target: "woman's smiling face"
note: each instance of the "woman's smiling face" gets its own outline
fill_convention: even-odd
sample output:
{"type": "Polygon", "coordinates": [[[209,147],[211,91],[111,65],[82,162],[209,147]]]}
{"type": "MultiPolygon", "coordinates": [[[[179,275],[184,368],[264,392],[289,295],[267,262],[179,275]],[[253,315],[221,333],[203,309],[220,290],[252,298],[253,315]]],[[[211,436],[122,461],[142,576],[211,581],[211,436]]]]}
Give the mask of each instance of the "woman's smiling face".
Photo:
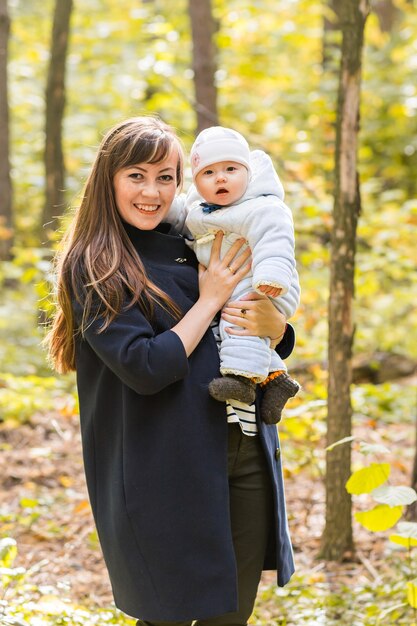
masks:
{"type": "Polygon", "coordinates": [[[121,217],[124,221],[141,230],[153,230],[163,221],[169,210],[174,199],[177,188],[177,174],[178,155],[177,150],[173,149],[170,155],[163,161],[156,163],[140,163],[121,169],[114,175],[113,182],[116,204],[121,217]]]}

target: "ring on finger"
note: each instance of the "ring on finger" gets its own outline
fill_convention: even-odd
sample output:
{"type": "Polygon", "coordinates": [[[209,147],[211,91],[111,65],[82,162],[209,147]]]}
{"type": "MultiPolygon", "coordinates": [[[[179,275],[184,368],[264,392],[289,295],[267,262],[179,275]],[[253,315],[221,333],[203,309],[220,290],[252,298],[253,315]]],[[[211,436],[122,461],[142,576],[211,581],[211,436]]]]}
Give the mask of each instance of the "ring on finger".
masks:
{"type": "Polygon", "coordinates": [[[227,269],[234,275],[236,273],[236,269],[235,271],[229,264],[227,267],[227,269]]]}
{"type": "Polygon", "coordinates": [[[241,308],[240,311],[243,317],[245,317],[245,316],[247,313],[247,309],[243,308],[241,308]]]}

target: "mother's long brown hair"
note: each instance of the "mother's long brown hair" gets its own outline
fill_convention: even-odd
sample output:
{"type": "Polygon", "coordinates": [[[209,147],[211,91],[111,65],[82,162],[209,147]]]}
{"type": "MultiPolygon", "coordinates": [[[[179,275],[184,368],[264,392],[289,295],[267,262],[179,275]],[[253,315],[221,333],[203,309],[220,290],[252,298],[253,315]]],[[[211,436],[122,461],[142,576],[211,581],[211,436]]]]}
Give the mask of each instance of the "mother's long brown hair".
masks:
{"type": "Polygon", "coordinates": [[[176,318],[180,315],[174,302],[148,278],[142,262],[125,231],[116,205],[113,181],[114,175],[121,169],[139,163],[159,163],[169,156],[174,148],[179,152],[176,175],[178,188],[182,185],[183,154],[181,144],[173,129],[157,118],[151,117],[138,117],[129,119],[114,127],[105,136],[99,148],[85,187],[82,201],[62,242],[61,249],[56,258],[57,274],[56,312],[51,329],[46,338],[51,362],[57,371],[64,373],[75,369],[75,337],[77,332],[83,332],[90,323],[99,316],[103,321],[100,331],[104,330],[128,301],[128,307],[138,304],[148,318],[152,316],[154,302],[158,302],[176,318]],[[81,323],[76,323],[73,310],[74,300],[80,304],[83,310],[81,323]]]}

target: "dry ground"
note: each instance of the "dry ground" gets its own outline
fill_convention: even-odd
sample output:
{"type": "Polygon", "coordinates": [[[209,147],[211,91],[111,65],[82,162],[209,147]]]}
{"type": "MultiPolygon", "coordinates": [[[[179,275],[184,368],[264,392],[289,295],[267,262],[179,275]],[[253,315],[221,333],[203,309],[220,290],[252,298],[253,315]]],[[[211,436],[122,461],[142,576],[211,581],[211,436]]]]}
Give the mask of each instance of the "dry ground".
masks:
{"type": "MultiPolygon", "coordinates": [[[[29,579],[46,593],[58,594],[75,602],[92,606],[108,606],[112,601],[111,591],[99,548],[87,496],[82,464],[80,436],[77,416],[56,413],[34,415],[32,423],[15,428],[4,425],[0,428],[1,473],[0,480],[0,537],[11,536],[17,541],[19,553],[16,565],[32,569],[29,579]]],[[[372,535],[355,524],[357,552],[353,562],[327,564],[316,559],[324,520],[324,492],[322,480],[312,479],[307,469],[295,475],[288,476],[286,480],[287,504],[298,572],[306,574],[311,582],[326,579],[334,589],[341,582],[375,580],[384,572],[385,562],[386,538],[372,535]]],[[[398,461],[395,465],[396,483],[408,484],[412,460],[414,437],[411,426],[390,425],[381,427],[385,443],[388,439],[398,461]]],[[[268,572],[263,576],[262,589],[274,582],[274,573],[268,572]]],[[[371,439],[376,442],[381,436],[376,429],[371,430],[371,439]]]]}

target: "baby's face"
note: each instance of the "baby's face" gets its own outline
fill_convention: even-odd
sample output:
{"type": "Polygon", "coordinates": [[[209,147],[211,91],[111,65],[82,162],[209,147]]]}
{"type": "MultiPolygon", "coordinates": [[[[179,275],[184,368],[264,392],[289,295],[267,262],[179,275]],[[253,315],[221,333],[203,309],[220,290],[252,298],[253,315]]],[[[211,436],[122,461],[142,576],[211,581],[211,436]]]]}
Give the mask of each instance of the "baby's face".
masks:
{"type": "Polygon", "coordinates": [[[242,197],[246,190],[248,182],[248,171],[245,166],[239,163],[231,161],[224,161],[214,163],[202,169],[197,175],[195,181],[196,186],[199,193],[204,199],[207,202],[224,206],[230,205],[236,202],[242,197]]]}

